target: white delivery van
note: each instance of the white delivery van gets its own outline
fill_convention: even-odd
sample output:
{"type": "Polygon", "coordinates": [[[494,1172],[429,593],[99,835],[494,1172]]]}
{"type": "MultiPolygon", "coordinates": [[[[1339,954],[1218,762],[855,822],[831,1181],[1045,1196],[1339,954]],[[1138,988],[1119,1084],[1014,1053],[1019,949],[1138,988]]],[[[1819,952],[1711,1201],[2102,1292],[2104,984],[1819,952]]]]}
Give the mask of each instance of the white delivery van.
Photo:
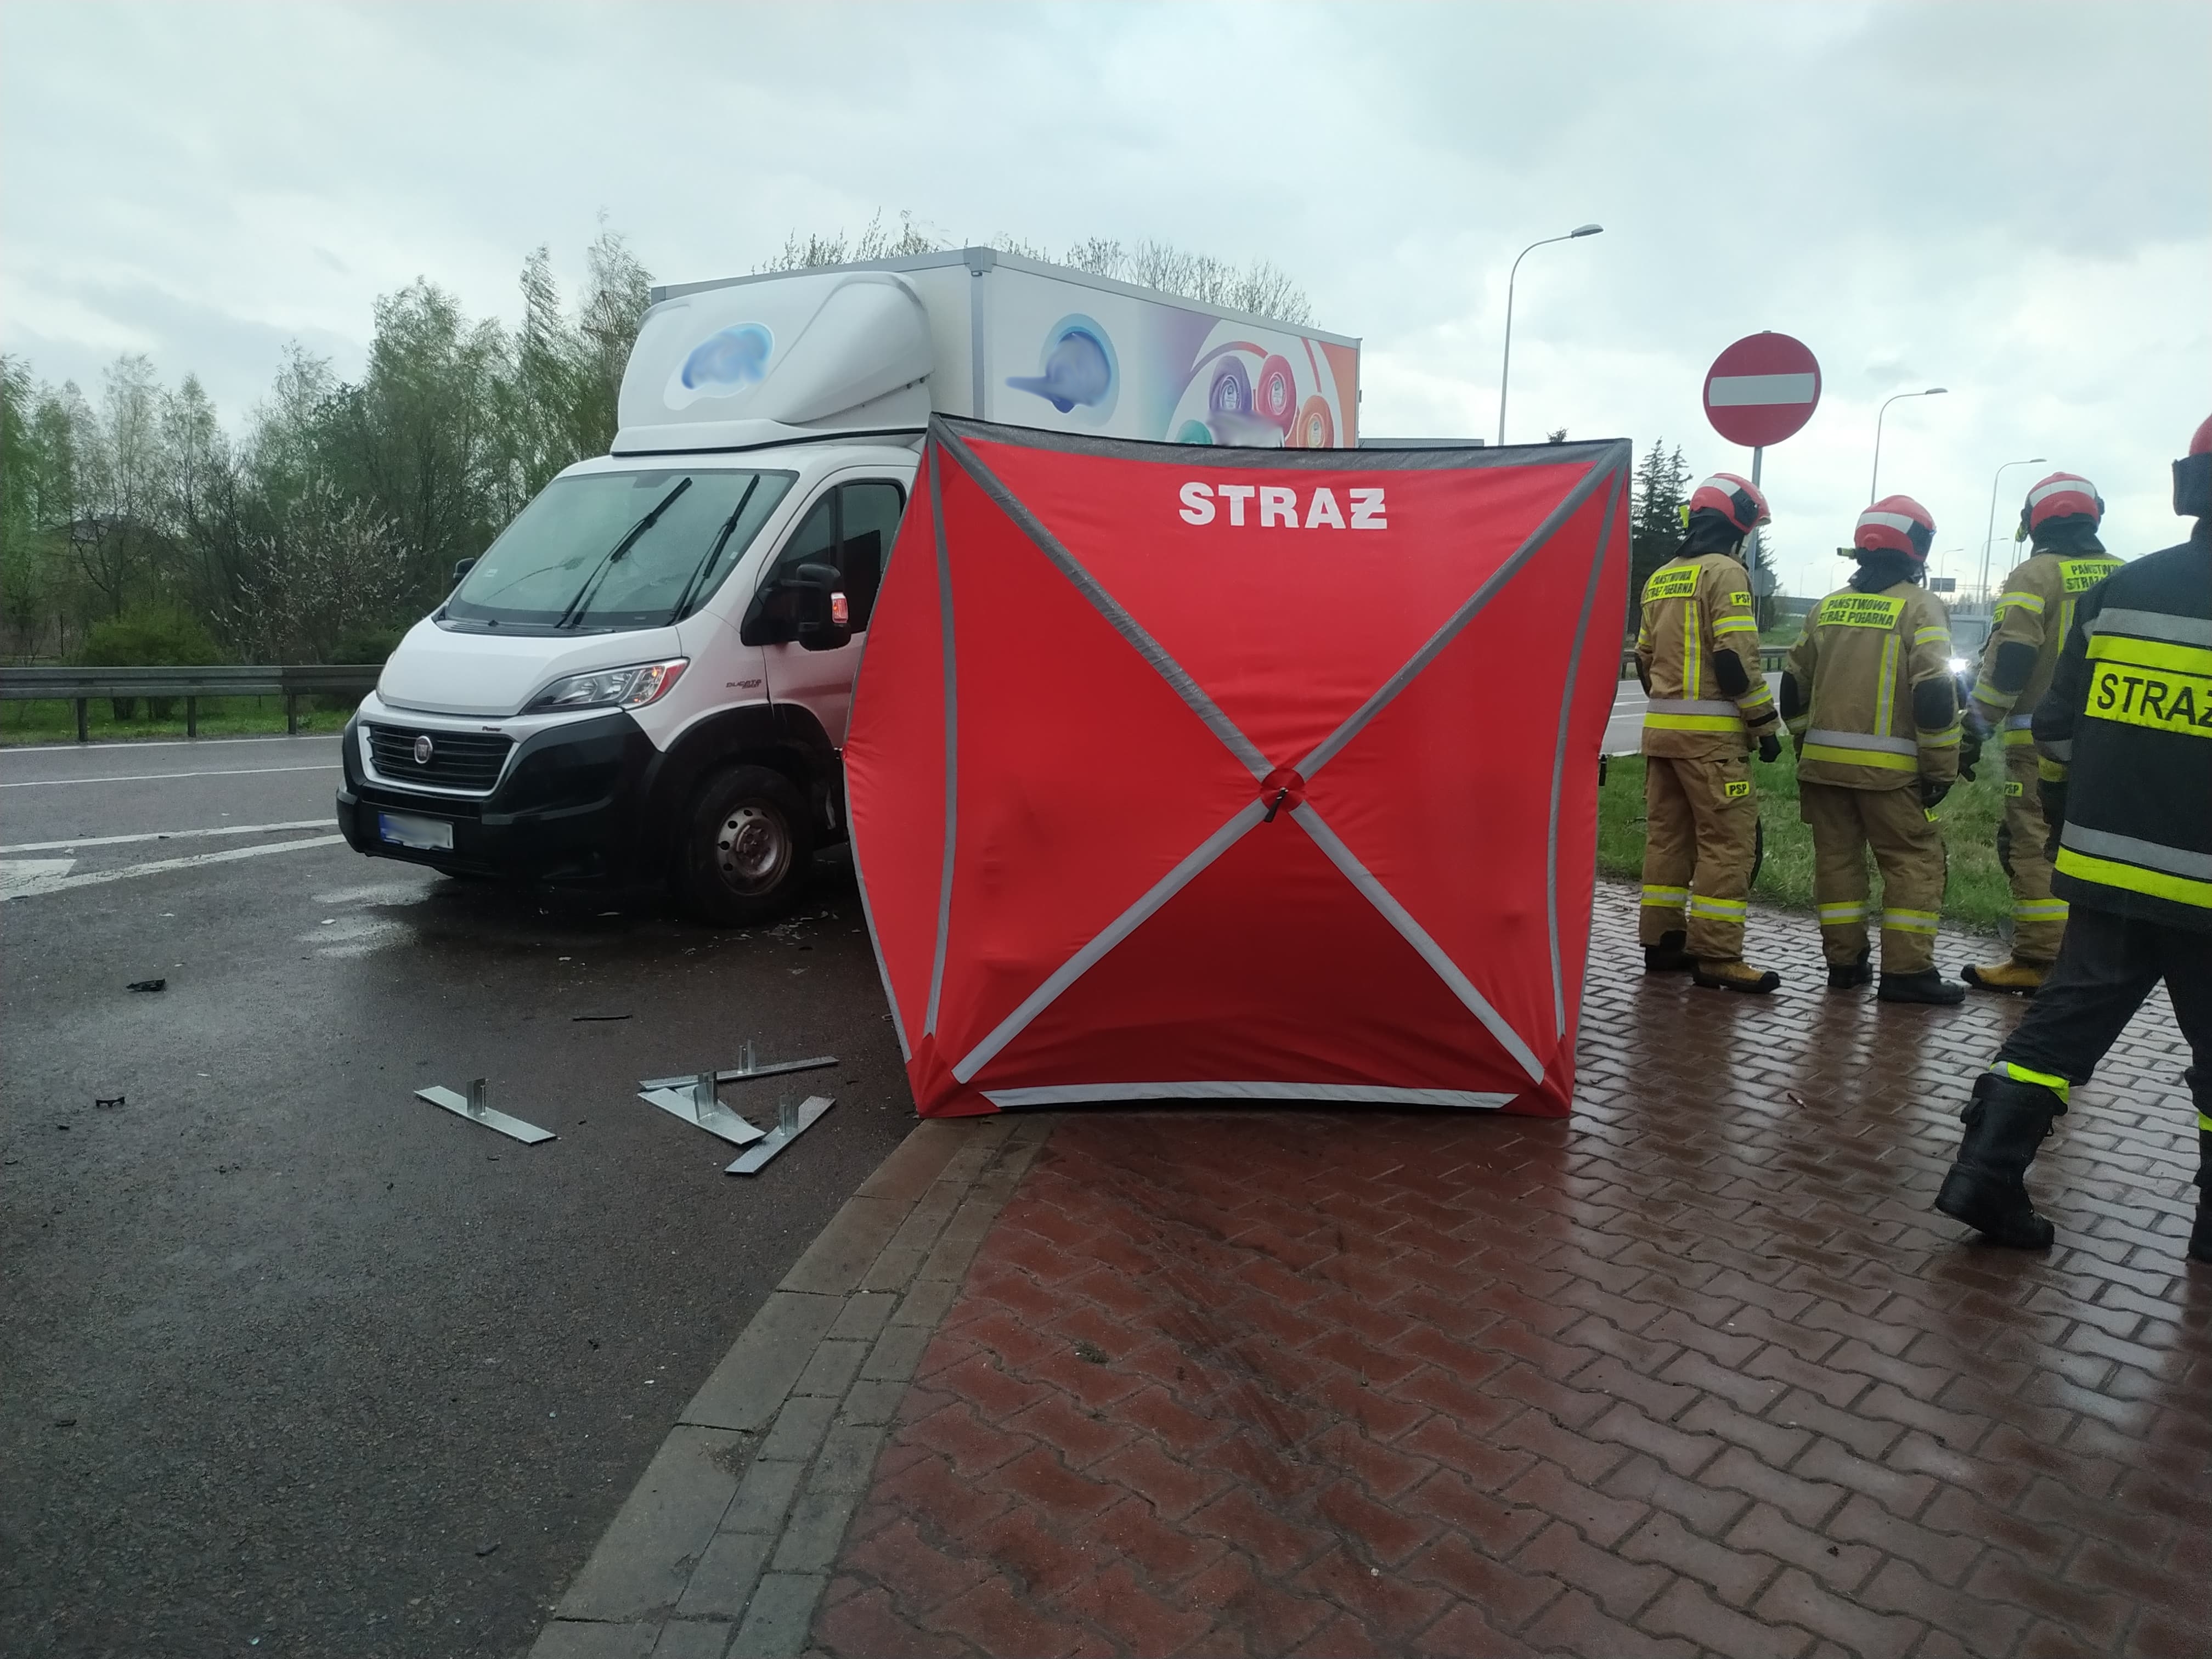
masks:
{"type": "Polygon", "coordinates": [[[1196,444],[1329,447],[1357,444],[1358,343],[979,248],[903,259],[655,289],[621,386],[613,453],[565,469],[459,576],[447,600],[408,633],[345,732],[337,821],[356,850],[467,875],[624,889],[664,884],[705,919],[741,925],[771,915],[795,894],[814,850],[845,833],[841,757],[854,672],[932,410],[1039,428],[1196,444]]]}

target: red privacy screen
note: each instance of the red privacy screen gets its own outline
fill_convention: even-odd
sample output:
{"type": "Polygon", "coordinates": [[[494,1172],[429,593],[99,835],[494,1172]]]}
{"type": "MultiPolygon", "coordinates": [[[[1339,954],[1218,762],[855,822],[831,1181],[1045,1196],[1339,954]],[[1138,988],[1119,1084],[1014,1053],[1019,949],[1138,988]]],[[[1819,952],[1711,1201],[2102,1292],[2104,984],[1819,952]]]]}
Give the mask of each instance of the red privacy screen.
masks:
{"type": "Polygon", "coordinates": [[[1595,869],[1598,750],[1613,696],[1628,553],[1626,440],[1495,450],[1246,451],[1091,439],[937,418],[867,632],[846,751],[851,830],[866,906],[916,1103],[925,1116],[1082,1102],[1231,1099],[1451,1105],[1563,1115],[1568,1109],[1595,869]]]}

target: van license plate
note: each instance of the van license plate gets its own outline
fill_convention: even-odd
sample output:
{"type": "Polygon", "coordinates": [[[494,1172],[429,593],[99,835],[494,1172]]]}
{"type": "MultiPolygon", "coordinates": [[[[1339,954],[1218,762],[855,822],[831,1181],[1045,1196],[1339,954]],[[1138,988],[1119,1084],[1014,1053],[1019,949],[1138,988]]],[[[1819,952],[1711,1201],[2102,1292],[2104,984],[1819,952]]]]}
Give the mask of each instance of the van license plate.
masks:
{"type": "Polygon", "coordinates": [[[432,850],[451,850],[453,846],[453,825],[447,822],[402,814],[379,812],[378,818],[379,836],[386,842],[412,848],[432,850]]]}

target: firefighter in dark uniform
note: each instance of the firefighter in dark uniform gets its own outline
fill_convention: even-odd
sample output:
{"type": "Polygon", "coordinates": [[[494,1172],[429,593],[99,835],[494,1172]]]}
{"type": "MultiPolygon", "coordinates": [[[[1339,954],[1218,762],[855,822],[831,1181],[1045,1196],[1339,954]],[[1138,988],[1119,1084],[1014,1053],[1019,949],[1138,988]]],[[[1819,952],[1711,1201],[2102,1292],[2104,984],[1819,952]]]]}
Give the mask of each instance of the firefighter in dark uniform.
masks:
{"type": "Polygon", "coordinates": [[[1958,1156],[1935,1206],[2000,1244],[2040,1250],[2053,1242],[2052,1224],[2034,1212],[2022,1176],[2075,1086],[2085,1083],[2139,1006],[2162,978],[2193,1061],[2185,1075],[2197,1111],[2199,1198],[2188,1255],[2212,1262],[2212,418],[2205,420],[2174,469],[2174,509],[2197,520],[2186,542],[2128,563],[2081,595],[2051,685],[2033,716],[2043,803],[2055,840],[2054,890],[2071,906],[2057,959],[2027,1012],[1973,1087],[1958,1156]]]}
{"type": "Polygon", "coordinates": [[[1647,829],[1639,926],[1647,974],[1689,970],[1698,985],[1756,994],[1770,993],[1781,982],[1778,974],[1749,966],[1741,957],[1747,896],[1758,858],[1759,809],[1747,759],[1752,748],[1767,763],[1779,757],[1778,715],[1761,670],[1750,579],[1738,556],[1751,530],[1768,521],[1767,503],[1754,485],[1735,475],[1721,473],[1701,482],[1686,503],[1685,538],[1675,556],[1645,583],[1634,660],[1649,701],[1643,729],[1647,829]]]}

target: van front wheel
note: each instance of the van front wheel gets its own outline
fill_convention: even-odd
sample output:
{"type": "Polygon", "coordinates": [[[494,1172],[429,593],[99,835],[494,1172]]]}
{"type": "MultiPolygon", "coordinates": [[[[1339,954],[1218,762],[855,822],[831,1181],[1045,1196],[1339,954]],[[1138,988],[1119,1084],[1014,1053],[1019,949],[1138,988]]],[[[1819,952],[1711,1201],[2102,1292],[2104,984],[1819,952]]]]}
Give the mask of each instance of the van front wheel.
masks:
{"type": "Polygon", "coordinates": [[[768,768],[741,764],[714,776],[699,792],[686,832],[681,870],[681,890],[691,909],[710,923],[744,927],[769,920],[789,908],[798,896],[811,863],[813,840],[802,796],[786,777],[768,768]]]}

